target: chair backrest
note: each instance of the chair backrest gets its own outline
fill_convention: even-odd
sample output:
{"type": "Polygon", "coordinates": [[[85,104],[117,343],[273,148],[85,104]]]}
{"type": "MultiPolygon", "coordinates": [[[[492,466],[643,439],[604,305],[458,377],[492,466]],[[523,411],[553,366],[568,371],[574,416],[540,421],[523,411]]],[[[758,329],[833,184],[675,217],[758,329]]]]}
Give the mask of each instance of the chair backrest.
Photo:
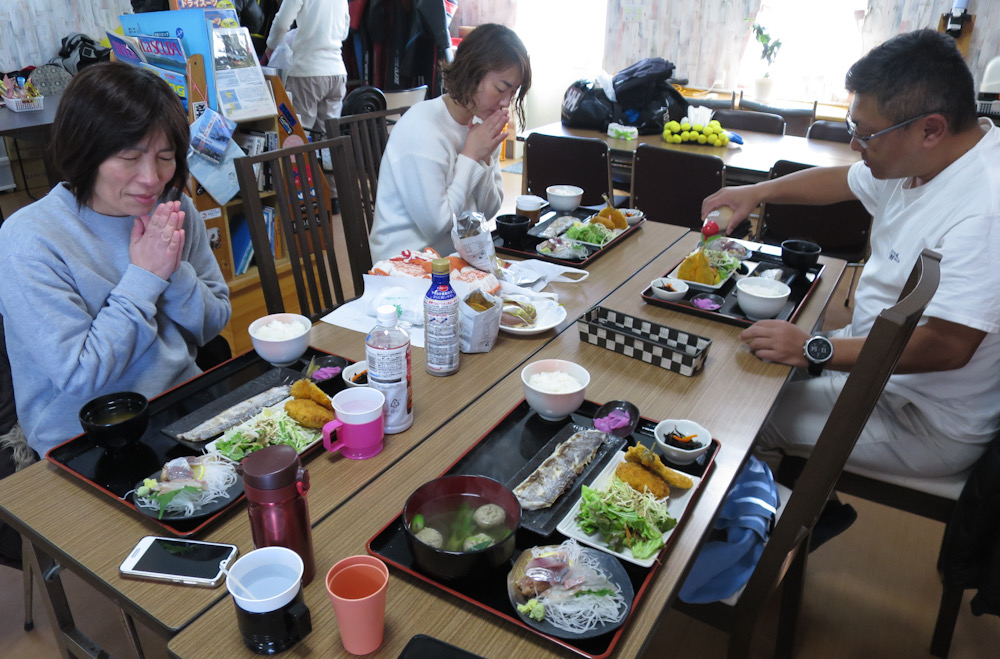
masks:
{"type": "Polygon", "coordinates": [[[2,315],[0,318],[0,435],[7,433],[17,420],[11,370],[7,355],[2,315]]]}
{"type": "Polygon", "coordinates": [[[325,127],[327,135],[331,137],[346,136],[350,137],[357,172],[360,198],[367,228],[369,233],[374,219],[374,210],[381,160],[388,140],[389,118],[404,113],[408,108],[403,107],[347,116],[327,120],[325,127]]]}
{"type": "Polygon", "coordinates": [[[859,436],[878,400],[924,310],[937,289],[940,277],[940,254],[925,249],[918,258],[897,303],[881,312],[873,326],[810,455],[737,605],[738,609],[751,612],[762,606],[780,582],[784,568],[798,551],[807,551],[809,536],[859,436]]]}
{"type": "Polygon", "coordinates": [[[779,115],[785,120],[785,134],[806,137],[808,129],[815,119],[817,104],[815,100],[811,108],[784,108],[748,100],[741,100],[739,108],[743,110],[761,112],[779,115]]]}
{"type": "Polygon", "coordinates": [[[724,109],[714,110],[713,118],[719,121],[724,129],[731,130],[747,130],[781,135],[785,134],[785,120],[781,115],[764,112],[758,112],[746,110],[724,109]]]}
{"type": "Polygon", "coordinates": [[[720,157],[649,145],[641,144],[636,148],[632,176],[632,203],[635,208],[644,211],[648,219],[700,230],[702,224],[701,215],[702,201],[725,185],[725,167],[720,157]]]}
{"type": "Polygon", "coordinates": [[[848,144],[852,141],[845,122],[841,122],[826,120],[817,120],[812,123],[807,132],[807,138],[844,143],[848,144]]]}
{"type": "MultiPolygon", "coordinates": [[[[820,245],[826,254],[857,263],[866,258],[872,218],[861,202],[856,199],[827,205],[765,204],[763,214],[763,227],[760,240],[770,244],[777,244],[786,239],[797,238],[810,240],[820,245]]],[[[810,165],[781,160],[774,164],[770,172],[771,179],[808,168],[810,165]]]]}
{"type": "Polygon", "coordinates": [[[524,189],[527,193],[546,198],[546,187],[561,184],[576,185],[584,190],[580,206],[592,206],[604,203],[603,194],[612,199],[613,191],[611,169],[610,149],[605,141],[595,138],[563,137],[532,133],[526,139],[523,162],[524,189]]]}
{"type": "Polygon", "coordinates": [[[371,267],[368,232],[360,199],[357,170],[349,136],[285,148],[237,159],[236,167],[262,289],[268,314],[286,311],[264,216],[262,193],[258,191],[253,165],[261,163],[271,167],[275,194],[266,201],[275,205],[274,232],[280,233],[285,254],[289,260],[300,312],[315,322],[341,304],[360,294],[363,289],[363,276],[371,267]],[[331,213],[325,173],[322,168],[321,151],[328,151],[341,208],[339,219],[331,213]]]}

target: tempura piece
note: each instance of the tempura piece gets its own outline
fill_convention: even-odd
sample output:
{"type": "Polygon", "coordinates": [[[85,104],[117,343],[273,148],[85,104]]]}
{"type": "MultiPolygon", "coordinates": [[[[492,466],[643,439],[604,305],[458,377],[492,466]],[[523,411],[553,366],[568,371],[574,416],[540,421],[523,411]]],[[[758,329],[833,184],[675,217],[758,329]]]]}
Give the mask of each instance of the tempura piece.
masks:
{"type": "Polygon", "coordinates": [[[677,272],[677,277],[684,280],[691,281],[707,285],[714,285],[716,282],[718,271],[711,266],[702,249],[698,249],[687,257],[681,264],[677,272]]]}
{"type": "Polygon", "coordinates": [[[659,456],[641,443],[626,450],[625,460],[645,467],[661,477],[672,487],[682,489],[690,489],[693,485],[693,481],[686,475],[666,467],[661,461],[659,456]]]}
{"type": "Polygon", "coordinates": [[[296,399],[310,399],[327,409],[332,410],[332,403],[330,397],[311,380],[306,378],[296,381],[291,388],[291,395],[296,399]]]}
{"type": "Polygon", "coordinates": [[[625,461],[618,465],[615,471],[616,476],[638,492],[647,491],[658,499],[666,498],[671,493],[668,483],[656,473],[636,463],[625,461]]]}
{"type": "Polygon", "coordinates": [[[329,410],[310,399],[303,399],[297,398],[286,402],[284,408],[287,415],[304,427],[322,429],[324,425],[335,419],[333,411],[329,410]]]}

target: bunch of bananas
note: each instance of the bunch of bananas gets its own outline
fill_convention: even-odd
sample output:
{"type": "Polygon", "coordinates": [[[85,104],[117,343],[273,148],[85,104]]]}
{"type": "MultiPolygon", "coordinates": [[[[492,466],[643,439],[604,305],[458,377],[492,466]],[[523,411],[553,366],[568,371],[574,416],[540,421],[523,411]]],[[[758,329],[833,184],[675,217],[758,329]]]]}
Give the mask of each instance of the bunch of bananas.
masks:
{"type": "Polygon", "coordinates": [[[680,122],[674,120],[666,123],[662,135],[665,142],[678,144],[685,143],[721,147],[728,145],[730,138],[728,132],[724,130],[718,120],[710,120],[707,125],[691,124],[687,118],[680,122]]]}

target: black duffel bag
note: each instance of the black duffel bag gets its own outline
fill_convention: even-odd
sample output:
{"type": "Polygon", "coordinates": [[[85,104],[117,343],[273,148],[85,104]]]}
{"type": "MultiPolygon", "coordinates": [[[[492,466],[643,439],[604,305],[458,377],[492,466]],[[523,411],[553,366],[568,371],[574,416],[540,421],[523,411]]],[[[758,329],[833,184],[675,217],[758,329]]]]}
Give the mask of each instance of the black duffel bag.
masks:
{"type": "Polygon", "coordinates": [[[563,124],[568,127],[606,131],[609,123],[620,119],[620,108],[608,98],[601,87],[592,81],[583,79],[575,82],[568,88],[564,94],[561,110],[561,119],[563,124]]]}
{"type": "Polygon", "coordinates": [[[639,133],[644,135],[661,133],[666,120],[679,120],[686,116],[689,103],[669,81],[675,68],[672,63],[662,58],[646,58],[618,72],[613,78],[613,84],[617,101],[621,107],[622,123],[636,127],[639,133]]]}

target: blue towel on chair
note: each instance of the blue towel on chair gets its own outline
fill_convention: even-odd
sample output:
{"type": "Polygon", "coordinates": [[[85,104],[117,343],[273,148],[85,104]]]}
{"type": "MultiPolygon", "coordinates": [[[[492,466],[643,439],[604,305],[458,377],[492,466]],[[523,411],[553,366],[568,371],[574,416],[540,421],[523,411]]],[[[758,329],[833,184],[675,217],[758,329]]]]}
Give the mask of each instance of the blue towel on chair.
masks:
{"type": "Polygon", "coordinates": [[[715,529],[723,535],[724,539],[708,541],[702,548],[679,594],[680,600],[690,603],[705,603],[727,599],[745,585],[756,566],[773,525],[779,502],[778,494],[771,471],[765,463],[751,456],[730,492],[714,525],[715,529]]]}

